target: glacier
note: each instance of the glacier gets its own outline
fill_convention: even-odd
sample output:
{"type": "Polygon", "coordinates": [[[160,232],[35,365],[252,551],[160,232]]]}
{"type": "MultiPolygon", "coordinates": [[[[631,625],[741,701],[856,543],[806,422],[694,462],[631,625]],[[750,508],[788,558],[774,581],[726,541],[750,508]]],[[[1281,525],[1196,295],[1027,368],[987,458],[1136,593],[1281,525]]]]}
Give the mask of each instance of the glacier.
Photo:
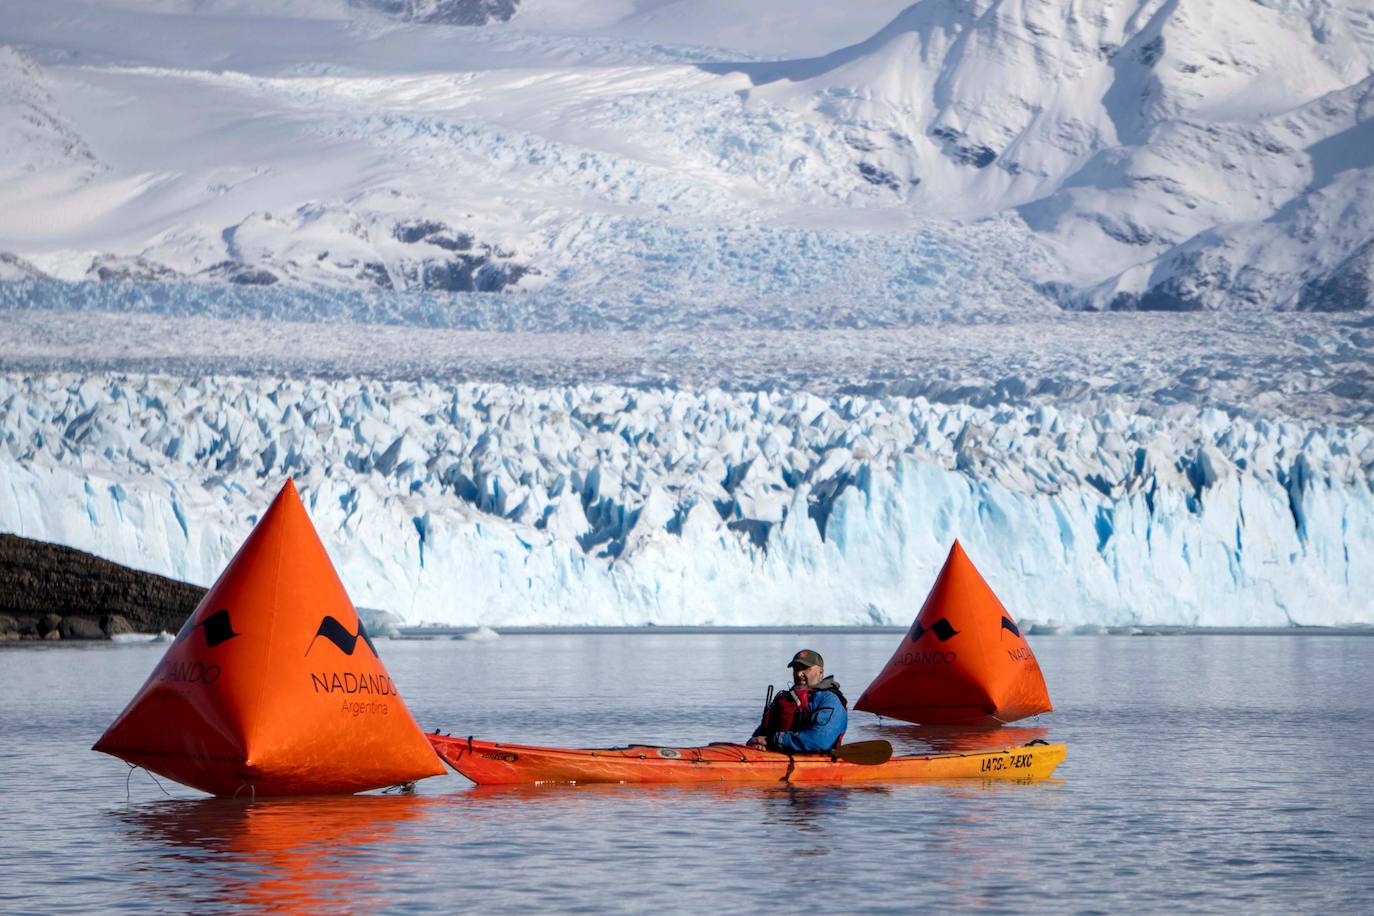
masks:
{"type": "MultiPolygon", "coordinates": [[[[779,233],[783,247],[821,236],[825,249],[854,248],[845,262],[857,278],[880,274],[888,251],[942,226],[969,259],[1020,279],[978,290],[990,308],[1001,286],[1017,306],[1028,286],[1064,308],[1147,310],[1367,310],[1374,307],[1374,143],[1374,16],[1365,0],[1119,0],[1087,8],[1067,0],[882,0],[858,5],[786,0],[727,3],[639,0],[393,3],[343,0],[9,0],[0,33],[0,278],[181,280],[357,290],[467,287],[468,263],[450,243],[469,237],[501,272],[487,287],[613,289],[627,276],[623,248],[647,249],[634,283],[765,279],[703,256],[699,236],[779,233]],[[1029,257],[1006,256],[1010,232],[973,232],[987,218],[1015,228],[1029,257]],[[432,244],[397,229],[421,221],[453,230],[432,244]],[[855,236],[891,236],[887,243],[855,244],[855,236]]],[[[862,306],[873,282],[839,297],[862,306]]]]}
{"type": "Polygon", "coordinates": [[[1374,14],[1365,0],[924,0],[837,4],[806,0],[274,0],[7,0],[0,46],[0,529],[80,547],[140,568],[208,585],[286,476],[295,477],[355,600],[422,624],[906,624],[956,536],[1019,618],[1073,624],[1369,624],[1374,395],[1374,14]]]}
{"type": "Polygon", "coordinates": [[[541,388],[500,384],[128,374],[0,375],[0,529],[82,548],[133,566],[205,585],[213,581],[287,475],[293,477],[355,603],[392,611],[410,625],[904,625],[914,616],[952,540],[958,538],[1011,611],[1022,620],[1070,624],[1305,625],[1374,623],[1374,434],[1367,426],[1240,416],[1180,405],[1153,415],[1106,406],[939,404],[916,398],[581,385],[541,388]]]}

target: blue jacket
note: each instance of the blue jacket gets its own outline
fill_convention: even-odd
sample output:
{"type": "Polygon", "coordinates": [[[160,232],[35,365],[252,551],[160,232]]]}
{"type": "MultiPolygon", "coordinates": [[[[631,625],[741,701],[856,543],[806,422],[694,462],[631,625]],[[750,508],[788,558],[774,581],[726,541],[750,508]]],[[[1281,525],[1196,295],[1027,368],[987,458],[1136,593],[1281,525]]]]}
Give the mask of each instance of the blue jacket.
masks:
{"type": "Polygon", "coordinates": [[[791,731],[774,733],[768,743],[771,749],[787,753],[824,753],[832,748],[847,729],[847,709],[836,684],[828,678],[810,692],[808,709],[798,712],[791,731]]]}

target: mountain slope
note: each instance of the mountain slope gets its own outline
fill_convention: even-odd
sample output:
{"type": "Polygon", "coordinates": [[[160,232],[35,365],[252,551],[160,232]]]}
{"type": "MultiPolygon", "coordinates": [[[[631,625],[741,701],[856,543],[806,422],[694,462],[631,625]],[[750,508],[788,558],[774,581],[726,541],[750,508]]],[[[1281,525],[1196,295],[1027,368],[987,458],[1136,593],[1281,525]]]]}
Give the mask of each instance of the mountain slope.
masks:
{"type": "MultiPolygon", "coordinates": [[[[858,235],[887,237],[903,253],[897,273],[930,274],[934,263],[915,239],[944,233],[937,257],[964,247],[960,223],[997,216],[1003,241],[1029,255],[1009,262],[997,248],[965,254],[1042,291],[1004,303],[1096,308],[1367,308],[1374,223],[1365,200],[1373,176],[1370,87],[1374,58],[1374,12],[1354,0],[1255,3],[1250,0],[1116,0],[1087,8],[1065,0],[926,0],[871,5],[834,30],[833,44],[868,30],[868,36],[809,58],[787,52],[817,46],[836,13],[830,4],[650,2],[422,2],[301,0],[286,4],[12,0],[15,14],[2,22],[0,137],[16,165],[0,176],[0,249],[62,280],[143,279],[361,289],[590,291],[628,303],[664,292],[661,263],[699,265],[671,281],[690,285],[708,273],[729,291],[723,308],[747,304],[755,259],[721,267],[702,234],[804,230],[820,233],[824,252],[844,252],[858,235]],[[639,244],[647,226],[682,245],[672,253],[639,244]],[[784,16],[815,21],[812,30],[761,31],[784,16]],[[418,247],[404,239],[429,224],[444,227],[418,247]],[[738,48],[676,43],[715,37],[738,48]]],[[[891,315],[925,320],[938,306],[933,293],[917,308],[893,298],[891,315]]],[[[780,276],[805,274],[810,258],[788,255],[769,264],[780,276]]],[[[858,259],[848,270],[871,275],[883,266],[858,259]]]]}

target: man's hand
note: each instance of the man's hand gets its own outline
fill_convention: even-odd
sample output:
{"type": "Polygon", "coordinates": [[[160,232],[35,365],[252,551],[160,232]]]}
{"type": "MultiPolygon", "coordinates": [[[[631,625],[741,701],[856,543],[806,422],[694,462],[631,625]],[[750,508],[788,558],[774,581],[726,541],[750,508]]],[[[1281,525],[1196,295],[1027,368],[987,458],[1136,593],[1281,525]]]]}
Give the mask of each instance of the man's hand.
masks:
{"type": "Polygon", "coordinates": [[[753,747],[760,749],[767,749],[767,738],[764,736],[754,736],[746,744],[746,746],[753,747]]]}

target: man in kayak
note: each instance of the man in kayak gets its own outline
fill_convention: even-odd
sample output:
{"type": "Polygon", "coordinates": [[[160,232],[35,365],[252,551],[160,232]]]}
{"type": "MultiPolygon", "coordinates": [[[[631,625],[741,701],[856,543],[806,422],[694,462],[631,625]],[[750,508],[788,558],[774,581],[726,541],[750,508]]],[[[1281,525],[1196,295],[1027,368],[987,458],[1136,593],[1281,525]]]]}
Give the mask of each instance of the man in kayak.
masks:
{"type": "Polygon", "coordinates": [[[764,720],[748,742],[749,746],[789,753],[825,753],[839,743],[847,727],[847,703],[835,679],[825,676],[823,658],[813,650],[805,649],[798,652],[789,663],[793,677],[793,687],[777,695],[767,709],[764,720]]]}

